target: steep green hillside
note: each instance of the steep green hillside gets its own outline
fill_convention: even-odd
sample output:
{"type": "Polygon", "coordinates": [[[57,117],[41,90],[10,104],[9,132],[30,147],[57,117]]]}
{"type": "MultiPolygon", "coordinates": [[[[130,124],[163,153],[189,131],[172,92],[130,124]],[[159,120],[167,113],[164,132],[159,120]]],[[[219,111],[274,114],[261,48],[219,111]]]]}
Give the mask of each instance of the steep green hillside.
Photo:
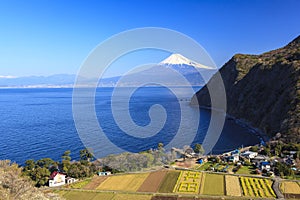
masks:
{"type": "MultiPolygon", "coordinates": [[[[300,36],[286,46],[282,48],[259,55],[248,55],[238,54],[234,56],[220,69],[220,73],[223,79],[227,96],[227,113],[237,118],[242,119],[250,123],[251,125],[260,129],[269,135],[273,136],[278,133],[281,133],[281,138],[286,141],[300,142],[300,64],[300,36]]],[[[192,97],[191,104],[198,104],[201,106],[210,106],[211,102],[206,85],[192,97]]],[[[211,79],[215,79],[214,75],[211,79]]]]}

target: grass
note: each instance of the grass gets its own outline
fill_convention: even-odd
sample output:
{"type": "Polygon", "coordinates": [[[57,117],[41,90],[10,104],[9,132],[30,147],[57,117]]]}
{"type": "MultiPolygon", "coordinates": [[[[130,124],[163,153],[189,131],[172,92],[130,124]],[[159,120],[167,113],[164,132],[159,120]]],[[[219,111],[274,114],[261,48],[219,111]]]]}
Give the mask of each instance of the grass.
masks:
{"type": "Polygon", "coordinates": [[[169,171],[164,178],[164,179],[161,184],[158,191],[161,193],[172,193],[175,186],[178,178],[180,174],[180,172],[178,171],[169,171]]]}
{"type": "Polygon", "coordinates": [[[92,192],[88,192],[74,191],[70,191],[62,196],[67,200],[71,199],[69,200],[80,200],[84,199],[87,200],[91,200],[95,198],[97,194],[98,193],[92,192]]]}
{"type": "Polygon", "coordinates": [[[225,194],[224,187],[224,175],[212,174],[207,173],[203,175],[204,181],[204,186],[202,186],[203,188],[203,194],[208,195],[223,195],[225,194]]]}
{"type": "Polygon", "coordinates": [[[201,170],[204,171],[212,164],[210,162],[206,162],[197,167],[197,170],[201,170]]]}
{"type": "Polygon", "coordinates": [[[238,174],[242,174],[249,175],[252,174],[250,175],[254,174],[252,172],[253,170],[251,166],[241,166],[241,168],[235,173],[238,174]]]}
{"type": "Polygon", "coordinates": [[[91,182],[91,179],[87,179],[82,181],[76,182],[75,183],[65,186],[68,188],[80,189],[84,187],[89,183],[91,182]]]}
{"type": "Polygon", "coordinates": [[[227,175],[225,177],[226,194],[226,195],[231,196],[240,196],[242,195],[241,186],[240,188],[239,178],[237,176],[233,176],[227,175]]]}
{"type": "Polygon", "coordinates": [[[112,190],[129,191],[136,192],[145,180],[149,174],[150,173],[145,173],[141,174],[130,174],[114,176],[109,177],[96,188],[99,190],[112,190]]]}
{"type": "Polygon", "coordinates": [[[300,194],[300,188],[299,184],[295,183],[297,182],[286,181],[284,182],[282,182],[280,187],[283,193],[290,194],[300,194]]]}

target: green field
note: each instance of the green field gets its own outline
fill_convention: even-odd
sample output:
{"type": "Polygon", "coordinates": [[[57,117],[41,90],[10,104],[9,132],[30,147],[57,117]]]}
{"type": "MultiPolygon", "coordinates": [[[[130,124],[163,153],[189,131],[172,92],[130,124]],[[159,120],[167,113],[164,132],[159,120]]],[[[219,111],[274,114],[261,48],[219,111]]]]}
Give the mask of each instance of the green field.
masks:
{"type": "Polygon", "coordinates": [[[149,195],[131,194],[124,194],[104,193],[91,192],[77,191],[59,191],[59,194],[65,198],[67,200],[132,200],[130,199],[139,200],[151,200],[152,196],[153,195],[149,195]]]}
{"type": "Polygon", "coordinates": [[[158,191],[161,193],[172,193],[175,186],[178,178],[180,174],[180,171],[169,171],[164,178],[164,180],[162,182],[158,191]]]}
{"type": "Polygon", "coordinates": [[[208,195],[225,195],[225,194],[224,175],[213,174],[205,173],[207,174],[203,174],[204,183],[203,190],[203,194],[208,195]]]}
{"type": "Polygon", "coordinates": [[[82,188],[87,185],[87,184],[91,182],[92,179],[87,179],[85,180],[71,184],[72,185],[68,185],[65,187],[70,188],[81,189],[82,188]]]}
{"type": "Polygon", "coordinates": [[[254,174],[252,172],[253,170],[251,166],[241,166],[241,168],[235,173],[238,174],[243,174],[247,175],[254,174]]]}
{"type": "Polygon", "coordinates": [[[152,196],[153,195],[146,195],[130,194],[117,194],[110,200],[151,200],[152,196]]]}
{"type": "Polygon", "coordinates": [[[66,193],[62,196],[67,199],[82,200],[80,199],[90,200],[95,199],[95,198],[97,194],[98,193],[92,192],[86,192],[74,191],[70,191],[66,193]]]}

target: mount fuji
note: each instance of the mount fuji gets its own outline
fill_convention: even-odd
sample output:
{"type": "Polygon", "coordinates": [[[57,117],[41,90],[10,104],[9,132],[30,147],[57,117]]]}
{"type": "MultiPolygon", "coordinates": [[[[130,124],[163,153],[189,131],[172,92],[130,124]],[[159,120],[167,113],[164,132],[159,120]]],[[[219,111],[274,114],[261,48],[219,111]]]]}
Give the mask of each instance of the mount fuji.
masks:
{"type": "MultiPolygon", "coordinates": [[[[143,85],[146,82],[151,83],[147,85],[156,85],[162,83],[166,86],[200,86],[205,84],[203,77],[207,80],[215,73],[216,69],[206,66],[191,60],[179,54],[173,54],[168,57],[159,63],[138,71],[132,72],[125,75],[107,78],[103,78],[98,81],[97,79],[85,79],[82,87],[88,87],[97,80],[99,87],[110,87],[119,86],[130,87],[143,85]],[[184,77],[185,81],[182,81],[184,77]]],[[[0,76],[0,88],[26,88],[32,88],[39,87],[37,88],[69,87],[73,87],[76,77],[74,74],[57,74],[50,76],[34,76],[22,77],[0,76]]]]}
{"type": "Polygon", "coordinates": [[[153,86],[157,83],[162,83],[167,86],[201,86],[205,84],[203,76],[205,77],[205,80],[209,80],[209,79],[216,71],[216,69],[201,64],[187,58],[180,54],[173,54],[168,57],[159,63],[143,70],[136,72],[132,72],[124,76],[114,77],[106,79],[102,79],[99,84],[101,86],[107,86],[107,84],[116,84],[119,86],[134,86],[141,85],[146,82],[153,82],[153,86]],[[183,77],[186,81],[182,81],[183,77]]]}

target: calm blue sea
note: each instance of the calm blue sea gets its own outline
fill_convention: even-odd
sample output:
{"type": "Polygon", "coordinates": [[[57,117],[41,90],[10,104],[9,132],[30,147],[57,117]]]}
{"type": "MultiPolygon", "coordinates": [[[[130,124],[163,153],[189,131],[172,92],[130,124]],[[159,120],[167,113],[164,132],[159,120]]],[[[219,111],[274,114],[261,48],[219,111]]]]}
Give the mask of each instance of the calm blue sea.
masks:
{"type": "MultiPolygon", "coordinates": [[[[28,159],[37,159],[48,157],[56,160],[60,160],[62,155],[65,150],[71,150],[73,159],[78,159],[79,150],[84,148],[76,130],[72,114],[72,89],[0,89],[0,159],[8,159],[16,162],[22,164],[28,159]]],[[[164,106],[168,115],[166,121],[164,128],[156,135],[148,139],[128,137],[118,126],[114,120],[111,109],[111,96],[114,88],[98,88],[96,93],[95,104],[97,116],[99,120],[99,124],[106,133],[112,142],[117,142],[120,147],[128,151],[137,151],[146,150],[157,146],[157,143],[162,142],[166,144],[169,142],[178,128],[180,120],[184,120],[190,124],[199,123],[199,130],[190,130],[188,125],[186,128],[186,134],[197,132],[193,143],[202,143],[210,121],[210,113],[207,109],[199,111],[198,108],[189,106],[190,94],[186,93],[184,88],[177,88],[181,97],[176,96],[166,88],[160,87],[146,87],[137,90],[130,98],[129,109],[132,120],[139,126],[145,126],[150,123],[150,119],[148,111],[152,105],[157,104],[164,106]],[[180,114],[185,111],[188,111],[197,115],[201,114],[200,121],[192,121],[196,118],[186,119],[180,119],[180,114]]],[[[215,153],[225,152],[244,145],[250,145],[259,143],[259,138],[249,129],[236,123],[232,120],[226,120],[224,128],[220,138],[213,151],[215,153]]],[[[127,95],[125,87],[124,89],[124,97],[127,95]]],[[[122,101],[122,94],[120,94],[119,100],[122,101]]],[[[120,106],[119,110],[125,109],[120,106]]]]}

